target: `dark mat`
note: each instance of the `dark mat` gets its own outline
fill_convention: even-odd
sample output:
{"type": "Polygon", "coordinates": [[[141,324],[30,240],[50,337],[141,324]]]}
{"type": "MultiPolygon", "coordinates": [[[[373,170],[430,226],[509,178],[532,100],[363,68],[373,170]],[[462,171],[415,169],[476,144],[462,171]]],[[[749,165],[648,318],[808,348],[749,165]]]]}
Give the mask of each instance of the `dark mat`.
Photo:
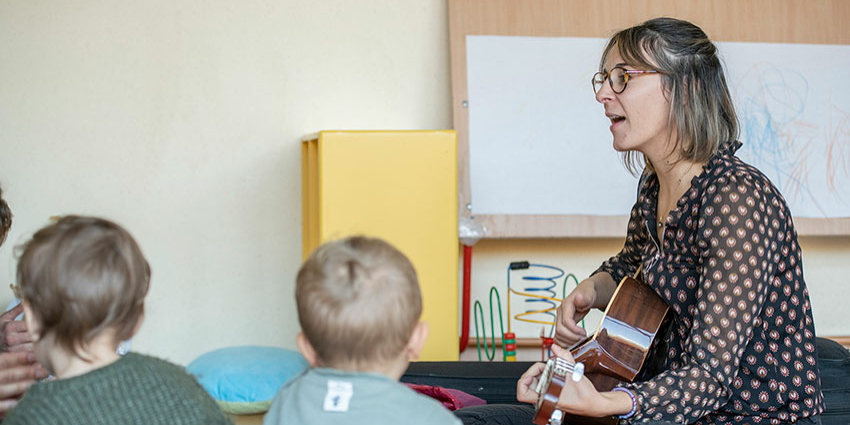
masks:
{"type": "MultiPolygon", "coordinates": [[[[530,366],[533,362],[412,362],[401,380],[403,382],[457,389],[486,400],[488,404],[522,404],[516,401],[516,381],[530,366]]],[[[822,388],[826,409],[822,415],[823,425],[850,425],[850,352],[838,343],[824,338],[817,338],[818,365],[821,373],[822,388]]]]}
{"type": "Polygon", "coordinates": [[[516,399],[516,381],[534,362],[412,362],[402,377],[401,382],[445,387],[459,390],[483,399],[489,404],[520,404],[516,399]]]}
{"type": "Polygon", "coordinates": [[[850,425],[850,352],[839,344],[831,340],[821,338],[817,338],[818,365],[820,372],[825,405],[825,410],[822,416],[823,425],[850,425]]]}

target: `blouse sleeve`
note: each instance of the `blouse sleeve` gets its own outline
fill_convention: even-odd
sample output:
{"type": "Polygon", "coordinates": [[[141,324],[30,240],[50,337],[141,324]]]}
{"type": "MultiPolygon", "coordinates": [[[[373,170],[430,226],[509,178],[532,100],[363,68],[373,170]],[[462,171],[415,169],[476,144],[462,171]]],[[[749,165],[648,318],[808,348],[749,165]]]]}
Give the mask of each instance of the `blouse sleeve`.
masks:
{"type": "Polygon", "coordinates": [[[647,241],[647,234],[641,207],[643,200],[643,196],[640,197],[632,208],[630,215],[625,243],[621,251],[607,260],[595,271],[590,275],[594,275],[601,272],[608,272],[617,284],[627,275],[632,275],[636,272],[641,260],[641,254],[642,248],[647,241]]]}
{"type": "Polygon", "coordinates": [[[695,304],[691,306],[693,320],[679,368],[666,371],[647,382],[627,385],[635,392],[640,407],[631,420],[638,421],[649,419],[682,423],[691,422],[717,410],[729,400],[729,390],[737,376],[744,351],[752,336],[767,295],[779,254],[778,246],[785,220],[780,219],[785,213],[783,205],[770,187],[762,187],[747,178],[730,175],[708,186],[699,217],[697,242],[700,253],[700,277],[695,304]]]}

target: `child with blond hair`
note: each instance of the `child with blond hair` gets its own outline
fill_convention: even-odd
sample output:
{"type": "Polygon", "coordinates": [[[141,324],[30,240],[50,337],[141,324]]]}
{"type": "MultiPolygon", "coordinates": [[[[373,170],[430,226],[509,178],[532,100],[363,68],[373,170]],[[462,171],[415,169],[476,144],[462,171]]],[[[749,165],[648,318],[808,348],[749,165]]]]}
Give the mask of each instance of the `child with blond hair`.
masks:
{"type": "Polygon", "coordinates": [[[318,248],[303,264],[296,278],[296,300],[302,332],[297,335],[297,345],[311,366],[303,374],[284,385],[278,393],[264,419],[264,425],[303,424],[344,424],[348,425],[402,423],[408,425],[431,424],[460,424],[459,420],[438,402],[415,392],[398,381],[407,368],[410,360],[417,358],[427,337],[429,327],[420,320],[422,301],[416,273],[410,261],[399,251],[383,240],[358,236],[328,243],[318,248]]]}

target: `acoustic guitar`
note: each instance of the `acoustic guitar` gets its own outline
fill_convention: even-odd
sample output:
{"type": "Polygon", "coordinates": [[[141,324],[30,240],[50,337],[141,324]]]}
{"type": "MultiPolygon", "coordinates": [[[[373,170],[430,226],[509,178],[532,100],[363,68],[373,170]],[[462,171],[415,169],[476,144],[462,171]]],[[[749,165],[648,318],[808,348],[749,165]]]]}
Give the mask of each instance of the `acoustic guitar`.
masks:
{"type": "MultiPolygon", "coordinates": [[[[633,278],[627,276],[620,282],[607,307],[596,331],[592,336],[576,344],[570,351],[576,362],[584,365],[584,373],[598,391],[609,391],[621,382],[632,382],[648,364],[647,360],[656,349],[661,338],[656,338],[669,323],[668,306],[651,288],[633,278]]],[[[610,425],[619,423],[617,417],[590,418],[572,415],[557,409],[556,405],[561,391],[565,384],[574,374],[575,367],[561,359],[560,368],[557,361],[548,363],[538,385],[538,399],[534,420],[536,425],[589,424],[610,425]]]]}

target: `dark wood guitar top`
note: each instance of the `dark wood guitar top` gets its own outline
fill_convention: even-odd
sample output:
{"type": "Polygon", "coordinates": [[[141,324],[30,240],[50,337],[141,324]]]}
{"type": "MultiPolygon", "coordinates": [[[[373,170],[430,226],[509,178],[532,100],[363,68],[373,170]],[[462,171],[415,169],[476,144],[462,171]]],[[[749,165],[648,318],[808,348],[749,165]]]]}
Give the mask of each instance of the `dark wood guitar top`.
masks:
{"type": "MultiPolygon", "coordinates": [[[[633,278],[627,276],[619,284],[595,333],[584,341],[579,342],[571,352],[576,361],[585,364],[585,374],[599,392],[609,391],[621,382],[632,382],[642,369],[668,313],[668,306],[652,289],[633,278]]],[[[619,421],[616,417],[596,418],[588,418],[565,414],[565,423],[598,424],[615,424],[619,421]]],[[[541,412],[546,411],[551,413],[556,407],[547,405],[540,408],[535,418],[535,424],[548,424],[549,416],[542,418],[541,412]]],[[[550,385],[559,386],[555,393],[559,394],[564,384],[564,380],[553,380],[550,385]]],[[[553,403],[558,398],[549,396],[546,401],[553,403]]],[[[555,392],[547,390],[550,394],[555,392]]]]}

